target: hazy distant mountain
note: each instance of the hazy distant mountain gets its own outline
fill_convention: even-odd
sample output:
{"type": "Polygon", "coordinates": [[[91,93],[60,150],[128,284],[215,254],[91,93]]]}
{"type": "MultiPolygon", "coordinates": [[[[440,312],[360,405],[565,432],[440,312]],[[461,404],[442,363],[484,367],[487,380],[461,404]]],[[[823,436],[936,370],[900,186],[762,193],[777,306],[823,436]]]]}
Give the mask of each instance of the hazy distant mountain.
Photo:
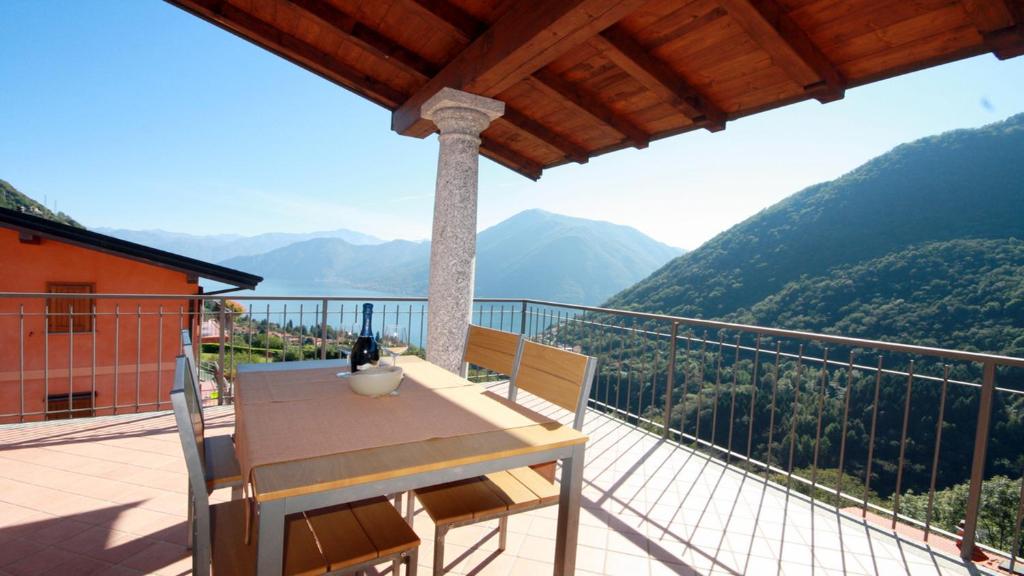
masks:
{"type": "Polygon", "coordinates": [[[267,274],[266,279],[291,286],[335,292],[349,288],[394,293],[422,294],[424,265],[429,259],[430,243],[424,242],[418,243],[400,240],[373,245],[355,245],[338,238],[318,238],[296,243],[254,256],[240,256],[220,262],[226,266],[251,272],[261,270],[267,274]],[[408,286],[415,286],[415,292],[408,292],[408,286]]]}
{"type": "Polygon", "coordinates": [[[373,236],[345,229],[304,233],[268,233],[252,236],[246,236],[231,234],[197,235],[156,230],[137,230],[102,228],[95,228],[97,232],[171,252],[207,261],[214,262],[241,256],[262,254],[288,245],[316,238],[338,238],[355,245],[380,244],[383,240],[373,236]]]}
{"type": "MultiPolygon", "coordinates": [[[[645,276],[682,251],[657,242],[629,227],[559,215],[530,209],[480,233],[478,239],[476,294],[482,297],[524,297],[577,303],[594,304],[645,276]]],[[[341,239],[319,239],[290,245],[258,256],[238,257],[223,261],[224,265],[262,275],[269,280],[291,285],[314,286],[333,291],[355,288],[405,295],[425,295],[427,291],[430,244],[399,241],[357,247],[341,239]]]]}
{"type": "Polygon", "coordinates": [[[658,242],[631,227],[555,214],[539,210],[527,210],[479,233],[478,241],[476,292],[479,297],[523,297],[571,303],[595,304],[649,274],[671,259],[682,254],[682,250],[658,242]]]}
{"type": "Polygon", "coordinates": [[[62,212],[55,213],[42,204],[19,191],[6,181],[0,179],[0,207],[18,211],[44,218],[60,223],[82,228],[84,227],[68,215],[62,212]]]}

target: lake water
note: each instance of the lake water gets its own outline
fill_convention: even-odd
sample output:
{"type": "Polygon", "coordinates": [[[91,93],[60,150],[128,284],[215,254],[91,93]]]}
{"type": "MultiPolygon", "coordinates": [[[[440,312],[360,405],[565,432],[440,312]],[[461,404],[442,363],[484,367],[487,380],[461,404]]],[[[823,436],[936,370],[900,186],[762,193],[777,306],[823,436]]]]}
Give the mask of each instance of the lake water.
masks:
{"type": "MultiPolygon", "coordinates": [[[[411,295],[396,295],[366,290],[290,284],[265,280],[253,291],[248,290],[225,294],[225,298],[239,302],[257,323],[267,319],[272,323],[283,325],[304,326],[311,330],[320,324],[323,317],[323,298],[331,298],[327,303],[327,324],[337,330],[357,332],[361,328],[363,303],[373,304],[373,331],[382,331],[385,325],[398,325],[406,329],[411,344],[423,347],[426,333],[427,311],[426,302],[412,300],[392,301],[381,298],[403,298],[411,295]],[[282,296],[307,298],[277,299],[282,296]]],[[[472,323],[511,331],[518,331],[521,317],[521,303],[487,303],[474,308],[472,323]]],[[[227,286],[205,281],[204,287],[207,292],[223,289],[227,286]]]]}

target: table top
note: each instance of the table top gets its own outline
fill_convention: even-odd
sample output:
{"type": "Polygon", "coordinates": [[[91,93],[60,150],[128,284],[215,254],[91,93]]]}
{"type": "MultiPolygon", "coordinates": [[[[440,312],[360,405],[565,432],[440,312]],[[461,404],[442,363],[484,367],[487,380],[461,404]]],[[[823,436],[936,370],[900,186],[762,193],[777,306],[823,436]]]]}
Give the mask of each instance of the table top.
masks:
{"type": "Polygon", "coordinates": [[[397,397],[368,398],[353,394],[335,375],[337,368],[307,368],[302,370],[239,373],[236,397],[236,441],[244,473],[252,480],[255,499],[262,502],[509,457],[537,453],[587,442],[585,434],[488,393],[481,387],[417,357],[405,356],[398,361],[407,376],[397,397]]]}

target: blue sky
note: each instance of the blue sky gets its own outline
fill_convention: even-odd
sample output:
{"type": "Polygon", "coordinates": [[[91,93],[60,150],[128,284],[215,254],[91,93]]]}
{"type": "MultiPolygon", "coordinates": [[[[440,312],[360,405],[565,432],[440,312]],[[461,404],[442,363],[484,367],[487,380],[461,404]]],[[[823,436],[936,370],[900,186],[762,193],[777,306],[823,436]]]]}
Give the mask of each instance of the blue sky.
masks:
{"type": "MultiPolygon", "coordinates": [[[[74,216],[89,227],[153,228],[202,234],[351,228],[387,238],[429,238],[437,142],[401,137],[390,131],[387,111],[159,0],[3,0],[0,4],[5,46],[0,55],[0,176],[24,192],[74,216]]],[[[844,100],[826,105],[808,102],[732,122],[724,132],[687,134],[653,143],[648,149],[623,151],[546,172],[537,184],[488,161],[481,160],[479,224],[483,229],[529,207],[630,225],[666,243],[691,249],[723,230],[809,184],[836,177],[903,142],[950,129],[983,125],[1024,111],[1024,58],[1001,62],[988,55],[849,90],[844,100]]]]}

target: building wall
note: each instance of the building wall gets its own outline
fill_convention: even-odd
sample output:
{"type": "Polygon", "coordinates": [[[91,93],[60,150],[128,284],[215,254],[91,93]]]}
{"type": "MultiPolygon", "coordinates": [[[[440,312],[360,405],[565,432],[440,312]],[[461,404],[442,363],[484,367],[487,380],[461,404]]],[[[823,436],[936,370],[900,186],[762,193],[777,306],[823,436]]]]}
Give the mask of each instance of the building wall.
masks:
{"type": "MultiPolygon", "coordinates": [[[[175,357],[180,353],[180,329],[194,326],[187,299],[175,298],[150,300],[128,299],[95,299],[94,331],[86,333],[49,333],[44,317],[45,298],[0,298],[0,423],[20,421],[19,413],[40,413],[23,417],[26,421],[42,419],[47,395],[96,391],[96,415],[168,409],[175,357]]],[[[44,238],[39,244],[22,243],[16,231],[0,227],[0,292],[47,292],[47,282],[92,283],[97,294],[198,294],[198,285],[181,272],[44,238]]]]}

